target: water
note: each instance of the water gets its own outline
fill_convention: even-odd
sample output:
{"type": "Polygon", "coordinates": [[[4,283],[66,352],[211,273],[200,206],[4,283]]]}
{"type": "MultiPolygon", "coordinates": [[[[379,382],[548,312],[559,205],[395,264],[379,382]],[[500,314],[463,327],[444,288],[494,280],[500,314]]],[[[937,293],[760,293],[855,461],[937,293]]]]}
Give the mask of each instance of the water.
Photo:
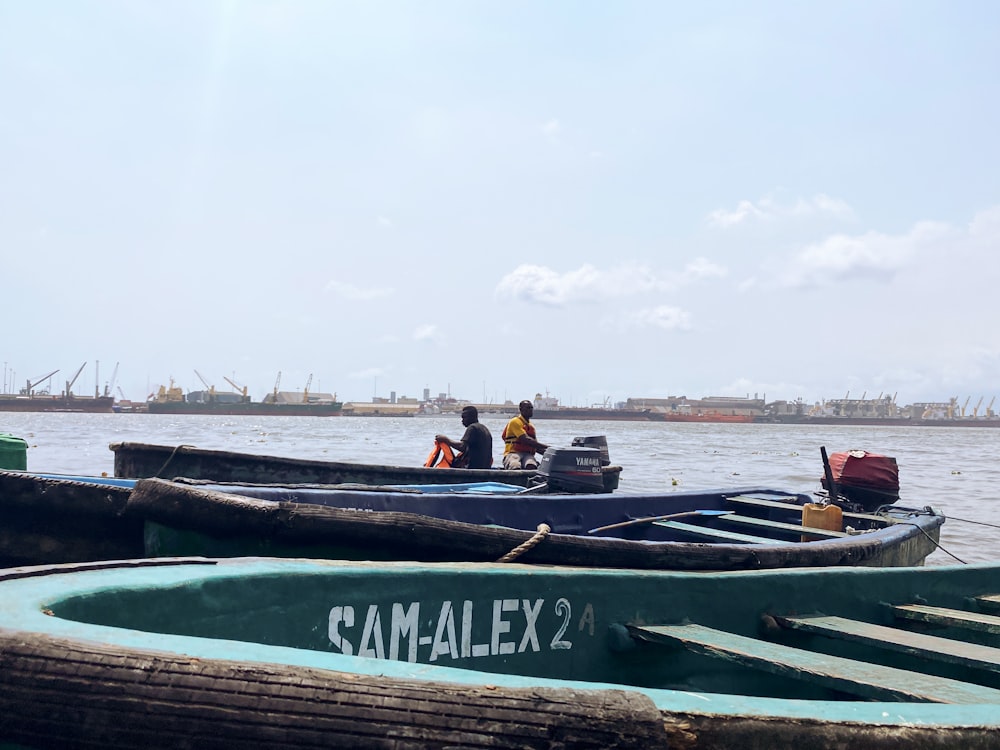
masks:
{"type": "MultiPolygon", "coordinates": [[[[942,530],[941,549],[928,558],[928,565],[1000,560],[1000,518],[992,513],[1000,485],[1000,470],[996,460],[1000,431],[992,428],[886,427],[663,423],[537,420],[539,440],[551,445],[568,445],[575,436],[606,435],[612,462],[623,467],[619,492],[670,491],[756,486],[809,493],[818,491],[823,471],[819,448],[824,445],[829,453],[858,448],[895,457],[900,467],[901,505],[915,507],[931,506],[949,517],[942,530]]],[[[442,432],[456,439],[464,432],[458,416],[415,418],[371,417],[215,417],[136,414],[0,414],[0,429],[28,441],[28,467],[31,471],[95,475],[113,473],[112,442],[138,442],[228,450],[326,460],[422,465],[433,446],[433,435],[442,432]]],[[[494,454],[498,463],[501,450],[499,438],[505,419],[486,415],[482,420],[494,434],[494,454]]]]}

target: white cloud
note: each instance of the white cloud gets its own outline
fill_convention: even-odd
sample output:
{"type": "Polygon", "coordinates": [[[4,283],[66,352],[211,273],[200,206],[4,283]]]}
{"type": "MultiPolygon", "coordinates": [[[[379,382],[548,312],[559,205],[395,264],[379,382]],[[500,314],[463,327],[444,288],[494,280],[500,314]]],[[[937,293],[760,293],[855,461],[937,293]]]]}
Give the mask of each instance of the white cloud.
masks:
{"type": "Polygon", "coordinates": [[[645,266],[629,264],[601,271],[588,263],[575,270],[561,274],[548,267],[524,264],[518,267],[501,279],[495,290],[497,297],[517,300],[554,307],[560,307],[579,302],[592,302],[631,296],[640,293],[670,291],[703,279],[723,276],[727,273],[725,268],[704,258],[699,258],[690,262],[682,271],[658,275],[645,266]]]}
{"type": "Polygon", "coordinates": [[[557,137],[560,134],[561,130],[560,122],[556,119],[550,119],[541,128],[542,132],[546,137],[553,138],[557,137]]]}
{"type": "Polygon", "coordinates": [[[631,323],[636,327],[652,327],[667,330],[691,330],[691,313],[676,307],[665,305],[655,307],[634,312],[627,316],[626,321],[631,323]]]}
{"type": "Polygon", "coordinates": [[[417,341],[429,341],[440,342],[443,338],[443,333],[437,325],[433,324],[421,324],[413,332],[412,338],[417,341]]]}
{"type": "Polygon", "coordinates": [[[359,301],[366,301],[386,297],[393,294],[394,290],[390,288],[360,288],[352,285],[337,281],[330,281],[325,285],[325,290],[345,299],[359,301]]]}
{"type": "Polygon", "coordinates": [[[911,264],[914,259],[952,233],[946,225],[928,222],[918,223],[907,235],[893,236],[872,231],[859,236],[835,235],[804,248],[796,255],[779,279],[781,285],[794,287],[823,285],[838,281],[865,279],[886,281],[911,264]]]}
{"type": "Polygon", "coordinates": [[[847,219],[853,217],[853,211],[845,201],[822,194],[809,198],[800,198],[789,204],[782,204],[771,196],[766,196],[756,202],[745,200],[740,201],[734,210],[718,209],[711,212],[708,217],[711,224],[725,228],[751,221],[769,222],[794,217],[828,216],[841,219],[847,219]]]}

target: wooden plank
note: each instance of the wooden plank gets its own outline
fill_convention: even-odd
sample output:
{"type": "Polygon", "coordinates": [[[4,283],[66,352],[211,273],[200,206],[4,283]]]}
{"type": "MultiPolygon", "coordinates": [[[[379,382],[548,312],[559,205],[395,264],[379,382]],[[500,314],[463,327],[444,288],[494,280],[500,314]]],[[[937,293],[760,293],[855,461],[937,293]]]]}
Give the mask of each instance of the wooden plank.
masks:
{"type": "MultiPolygon", "coordinates": [[[[767,508],[772,508],[801,513],[803,506],[793,503],[762,499],[745,496],[734,496],[726,498],[727,502],[743,505],[767,508]]],[[[879,522],[885,524],[895,523],[895,519],[872,514],[856,513],[844,511],[842,517],[879,522]]]]}
{"type": "Polygon", "coordinates": [[[731,542],[747,544],[783,544],[788,543],[775,539],[738,533],[721,529],[717,529],[676,521],[656,521],[652,525],[686,533],[688,534],[718,541],[731,542]]]}
{"type": "Polygon", "coordinates": [[[975,599],[981,610],[986,613],[1000,613],[1000,594],[991,594],[989,595],[981,595],[975,599]]]}
{"type": "Polygon", "coordinates": [[[836,616],[775,617],[776,621],[782,626],[837,639],[861,643],[871,646],[971,668],[1000,672],[1000,648],[976,644],[883,626],[836,616]]]}
{"type": "Polygon", "coordinates": [[[734,634],[695,624],[629,626],[630,633],[640,640],[674,646],[679,645],[694,653],[729,660],[741,665],[778,675],[807,681],[831,689],[874,700],[974,704],[992,704],[1000,701],[1000,690],[950,679],[803,650],[734,634]]]}
{"type": "Polygon", "coordinates": [[[976,613],[960,610],[922,605],[900,605],[892,607],[892,611],[897,617],[939,625],[956,627],[985,632],[996,635],[1000,634],[1000,616],[976,613]]]}
{"type": "Polygon", "coordinates": [[[719,518],[719,522],[732,523],[800,534],[807,530],[810,536],[826,538],[838,538],[851,536],[845,532],[805,527],[795,524],[772,521],[764,519],[734,514],[728,514],[719,518]]]}

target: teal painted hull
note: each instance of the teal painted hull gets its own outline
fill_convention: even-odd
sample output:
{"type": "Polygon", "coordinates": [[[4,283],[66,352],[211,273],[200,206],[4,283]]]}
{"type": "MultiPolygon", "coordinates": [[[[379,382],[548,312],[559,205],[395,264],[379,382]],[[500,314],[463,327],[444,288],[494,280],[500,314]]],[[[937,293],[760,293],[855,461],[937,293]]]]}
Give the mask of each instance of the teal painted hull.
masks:
{"type": "MultiPolygon", "coordinates": [[[[225,707],[236,720],[285,701],[284,736],[302,738],[322,714],[326,747],[379,746],[355,735],[363,729],[402,740],[396,747],[420,747],[421,732],[434,728],[442,742],[472,747],[550,747],[560,731],[606,732],[624,747],[780,747],[804,741],[810,747],[996,747],[1000,733],[1000,619],[987,611],[1000,606],[1000,566],[909,569],[838,569],[710,573],[640,572],[488,565],[240,559],[216,561],[144,561],[81,571],[14,569],[0,575],[0,739],[29,746],[43,734],[58,743],[50,717],[72,709],[78,743],[98,734],[108,747],[134,747],[136,711],[150,733],[198,725],[206,701],[225,707]],[[904,649],[797,630],[780,623],[816,613],[844,619],[860,629],[888,628],[913,642],[904,649]],[[513,732],[532,716],[546,716],[546,731],[533,739],[490,746],[478,727],[457,718],[471,710],[487,723],[498,706],[505,712],[494,733],[513,732]],[[377,728],[352,717],[361,709],[353,701],[377,688],[389,707],[377,728]],[[929,606],[953,618],[932,627],[906,613],[929,606]],[[723,644],[709,654],[687,632],[697,626],[723,644]],[[294,686],[321,684],[323,695],[296,703],[294,686]],[[238,703],[243,688],[255,695],[253,712],[238,703]],[[145,702],[120,700],[123,683],[145,702]],[[681,632],[674,640],[651,637],[659,629],[681,632]],[[974,625],[957,626],[954,612],[965,613],[974,625]],[[112,715],[103,707],[111,694],[119,704],[112,715]],[[172,709],[150,713],[147,700],[172,709]],[[254,692],[263,679],[271,692],[254,692]]],[[[267,728],[216,725],[247,743],[264,739],[267,728]]]]}

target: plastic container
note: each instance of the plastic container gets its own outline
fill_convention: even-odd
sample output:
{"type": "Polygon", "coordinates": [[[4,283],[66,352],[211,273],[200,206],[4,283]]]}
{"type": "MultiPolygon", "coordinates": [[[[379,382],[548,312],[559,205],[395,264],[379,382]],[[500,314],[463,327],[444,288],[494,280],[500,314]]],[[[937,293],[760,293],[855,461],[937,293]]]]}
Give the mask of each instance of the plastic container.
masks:
{"type": "Polygon", "coordinates": [[[27,470],[27,441],[9,434],[0,433],[0,470],[27,470]]]}
{"type": "MultiPolygon", "coordinates": [[[[841,508],[832,504],[822,504],[808,503],[803,506],[802,519],[802,526],[830,531],[843,531],[843,516],[841,508]]],[[[822,538],[814,535],[802,534],[801,541],[812,541],[822,538]]]]}

